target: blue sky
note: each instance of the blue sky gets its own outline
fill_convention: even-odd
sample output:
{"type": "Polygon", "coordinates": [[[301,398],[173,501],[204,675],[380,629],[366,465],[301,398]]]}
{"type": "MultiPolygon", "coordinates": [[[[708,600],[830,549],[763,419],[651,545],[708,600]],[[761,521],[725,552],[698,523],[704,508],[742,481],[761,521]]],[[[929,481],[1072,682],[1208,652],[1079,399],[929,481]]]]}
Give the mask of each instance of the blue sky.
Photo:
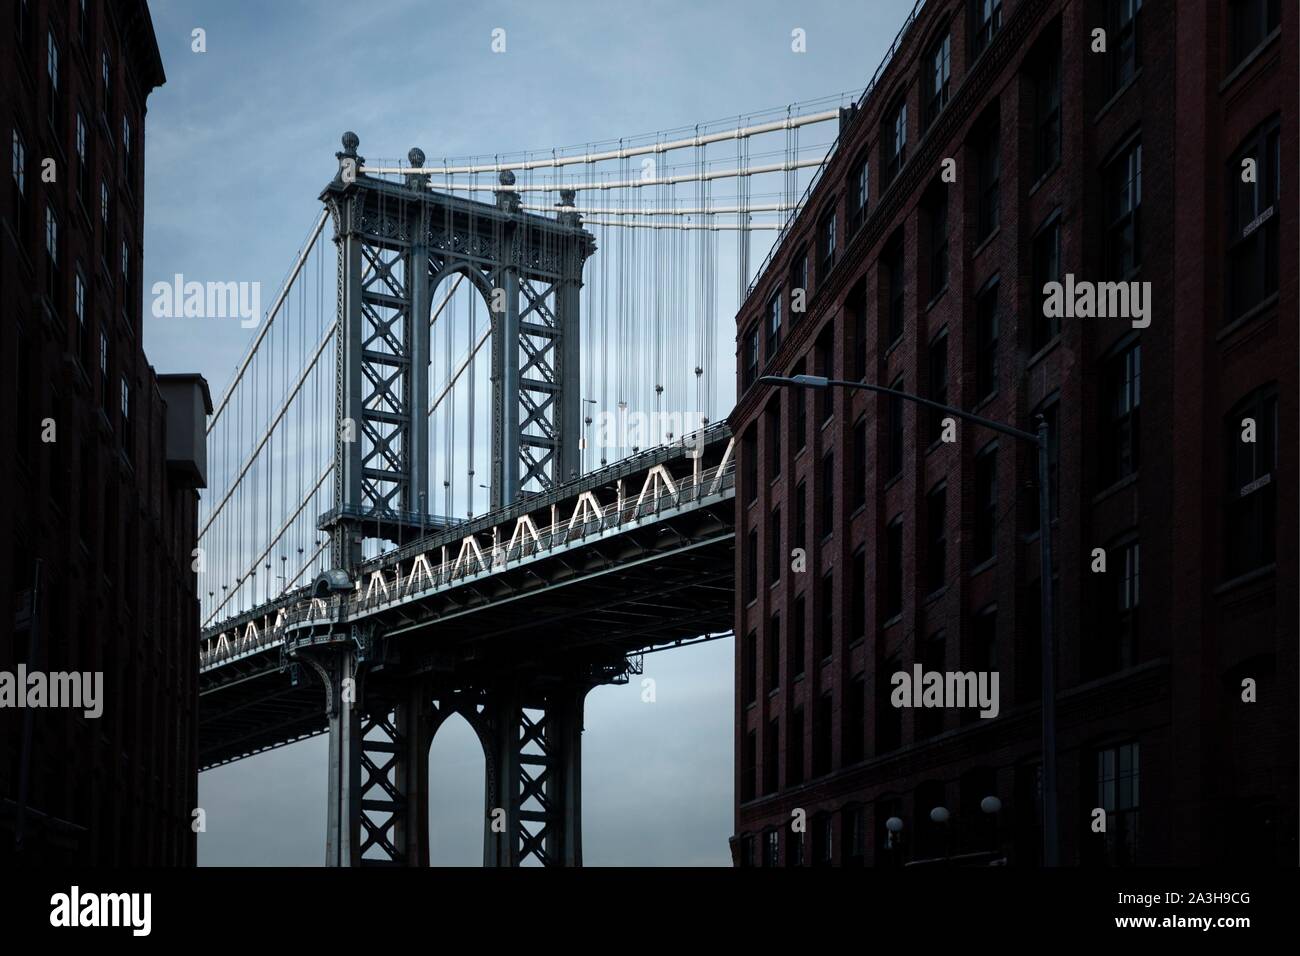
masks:
{"type": "MultiPolygon", "coordinates": [[[[151,9],[168,80],[149,100],[146,133],[146,220],[144,289],[177,273],[202,281],[259,281],[266,306],[320,208],[316,197],[335,169],[340,133],[355,129],[366,157],[398,157],[417,144],[432,158],[567,146],[685,126],[863,88],[911,7],[912,0],[838,2],[451,3],[378,0],[366,2],[154,0],[151,9]],[[807,53],[791,52],[791,30],[806,32],[807,53]],[[506,53],[491,52],[492,30],[506,30],[506,53]],[[206,30],[206,53],[191,52],[193,29],[206,30]]],[[[728,640],[646,657],[646,675],[657,679],[657,701],[642,704],[639,684],[595,690],[589,697],[584,745],[584,852],[589,865],[728,864],[733,810],[733,644],[728,640]]],[[[318,865],[323,859],[325,741],[319,738],[200,776],[200,798],[209,827],[199,842],[200,864],[318,865]]],[[[482,759],[468,727],[452,723],[436,739],[431,760],[431,808],[434,863],[476,865],[481,859],[482,759]]],[[[234,320],[156,319],[145,308],[145,345],[159,372],[199,371],[219,394],[253,333],[234,320]]],[[[734,290],[723,296],[726,341],[733,336],[734,290]]],[[[733,375],[731,351],[720,349],[723,378],[733,375]]],[[[768,238],[757,237],[751,262],[761,263],[768,238]]]]}

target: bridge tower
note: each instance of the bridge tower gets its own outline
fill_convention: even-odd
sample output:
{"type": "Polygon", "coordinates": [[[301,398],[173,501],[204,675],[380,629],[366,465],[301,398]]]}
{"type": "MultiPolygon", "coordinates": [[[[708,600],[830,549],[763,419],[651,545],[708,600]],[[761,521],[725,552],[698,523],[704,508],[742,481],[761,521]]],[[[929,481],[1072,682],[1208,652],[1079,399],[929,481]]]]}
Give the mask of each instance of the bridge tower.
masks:
{"type": "MultiPolygon", "coordinates": [[[[510,172],[501,171],[494,204],[433,191],[425,174],[407,173],[402,183],[366,175],[355,132],[344,133],[336,176],[320,195],[333,221],[338,258],[338,297],[334,503],[319,525],[330,534],[331,568],[317,586],[350,589],[358,573],[365,538],[414,540],[427,525],[430,320],[434,289],[453,273],[463,274],[486,300],[491,327],[493,409],[491,503],[494,510],[578,476],[580,468],[579,315],[583,264],[596,247],[573,207],[573,190],[563,190],[555,219],[524,212],[510,172]]],[[[555,683],[552,675],[517,673],[468,688],[450,676],[435,683],[386,656],[385,635],[372,623],[339,619],[326,635],[290,652],[314,672],[325,688],[330,751],[326,865],[420,865],[428,862],[427,787],[429,745],[440,721],[453,707],[466,715],[484,747],[488,777],[485,864],[510,866],[529,858],[559,866],[580,864],[579,763],[583,697],[595,681],[555,683]]],[[[413,168],[423,167],[424,153],[413,148],[408,157],[413,168]]]]}

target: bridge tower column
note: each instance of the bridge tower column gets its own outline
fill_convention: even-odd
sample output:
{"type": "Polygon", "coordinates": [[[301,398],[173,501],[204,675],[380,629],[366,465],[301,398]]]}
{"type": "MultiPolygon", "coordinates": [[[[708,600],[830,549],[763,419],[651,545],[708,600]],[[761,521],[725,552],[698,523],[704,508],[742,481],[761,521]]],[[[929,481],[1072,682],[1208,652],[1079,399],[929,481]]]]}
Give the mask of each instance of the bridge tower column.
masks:
{"type": "Polygon", "coordinates": [[[540,689],[508,684],[488,692],[481,736],[485,747],[487,772],[484,856],[484,866],[519,866],[531,861],[546,866],[580,866],[582,862],[581,837],[581,741],[584,701],[591,684],[567,684],[540,689]]]}

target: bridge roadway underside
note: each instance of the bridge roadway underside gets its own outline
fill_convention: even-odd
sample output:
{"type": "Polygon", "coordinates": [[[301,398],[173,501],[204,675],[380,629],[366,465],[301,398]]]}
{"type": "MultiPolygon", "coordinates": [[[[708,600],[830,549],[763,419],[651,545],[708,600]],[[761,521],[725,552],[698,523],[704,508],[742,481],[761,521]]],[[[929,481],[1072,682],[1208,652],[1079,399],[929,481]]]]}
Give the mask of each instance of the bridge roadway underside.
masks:
{"type": "MultiPolygon", "coordinates": [[[[731,629],[734,592],[734,497],[715,502],[482,577],[408,605],[369,614],[365,621],[378,624],[382,637],[371,665],[371,674],[427,674],[434,686],[465,692],[515,674],[570,676],[578,671],[618,673],[627,654],[731,629]]],[[[285,666],[279,641],[260,652],[222,667],[220,677],[205,674],[201,680],[200,767],[206,769],[324,732],[327,728],[323,689],[306,668],[285,666]]]]}

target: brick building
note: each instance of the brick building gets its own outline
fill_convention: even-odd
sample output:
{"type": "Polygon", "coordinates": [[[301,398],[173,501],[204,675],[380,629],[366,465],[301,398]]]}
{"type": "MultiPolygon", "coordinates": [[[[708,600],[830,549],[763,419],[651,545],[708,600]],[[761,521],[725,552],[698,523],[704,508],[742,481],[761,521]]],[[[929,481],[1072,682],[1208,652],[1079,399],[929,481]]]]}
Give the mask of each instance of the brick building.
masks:
{"type": "Polygon", "coordinates": [[[1043,414],[1051,429],[1061,858],[1064,864],[1295,862],[1297,850],[1297,479],[1297,65],[1300,7],[1268,0],[931,0],[918,6],[865,97],[842,117],[839,141],[738,313],[738,403],[730,421],[738,440],[735,862],[740,865],[879,864],[961,857],[1034,865],[1041,852],[1039,543],[1035,448],[965,423],[947,443],[938,415],[912,404],[860,391],[775,388],[755,382],[761,374],[815,374],[892,386],[1031,430],[1043,414]],[[998,671],[1000,714],[984,720],[972,710],[892,707],[890,676],[920,663],[928,671],[998,671]],[[1050,318],[1041,291],[1070,274],[1078,281],[1150,282],[1150,325],[1119,318],[1050,318]],[[1090,830],[1094,807],[1106,809],[1107,833],[1090,830]],[[807,813],[805,834],[790,827],[797,809],[807,813]],[[1255,702],[1242,701],[1245,679],[1254,680],[1255,702]],[[889,817],[903,821],[897,838],[886,836],[889,817]]]}
{"type": "Polygon", "coordinates": [[[195,545],[197,490],[203,483],[203,421],[211,403],[199,376],[157,376],[142,350],[143,138],[146,98],[165,76],[145,0],[6,0],[6,26],[0,33],[0,122],[9,159],[0,207],[0,305],[0,381],[9,413],[0,418],[0,441],[9,452],[0,459],[0,580],[0,612],[9,636],[0,640],[0,671],[103,672],[102,716],[88,719],[80,709],[0,709],[0,859],[14,860],[20,827],[25,847],[19,859],[30,863],[193,864],[196,846],[190,823],[197,792],[197,605],[191,553],[195,545]]]}

